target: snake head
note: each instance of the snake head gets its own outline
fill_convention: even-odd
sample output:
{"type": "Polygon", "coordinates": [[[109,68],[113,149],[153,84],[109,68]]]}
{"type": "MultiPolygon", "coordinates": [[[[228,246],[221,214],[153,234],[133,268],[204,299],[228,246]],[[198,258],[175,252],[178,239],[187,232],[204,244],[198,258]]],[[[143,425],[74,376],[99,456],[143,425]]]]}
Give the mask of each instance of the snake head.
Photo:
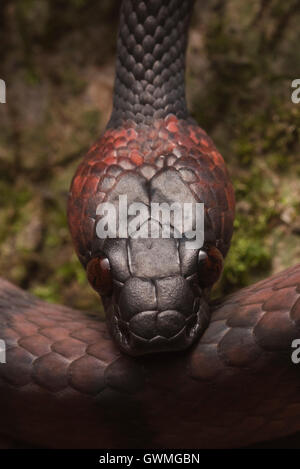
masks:
{"type": "MultiPolygon", "coordinates": [[[[212,287],[221,274],[223,261],[229,248],[234,218],[234,194],[223,159],[203,130],[172,117],[155,122],[153,126],[140,126],[131,124],[124,128],[107,130],[103,137],[92,148],[78,169],[71,186],[68,215],[70,228],[77,253],[87,272],[89,282],[102,298],[109,330],[122,351],[132,355],[139,355],[156,352],[182,350],[188,347],[203,334],[209,322],[209,295],[212,287]],[[204,208],[204,232],[202,245],[187,249],[185,231],[182,237],[124,236],[119,233],[113,236],[100,236],[98,230],[108,204],[119,209],[121,198],[126,197],[128,207],[138,203],[141,211],[146,213],[146,222],[161,223],[151,212],[152,204],[183,205],[203,204],[204,208]]],[[[130,223],[133,214],[127,213],[125,219],[130,223]]],[[[116,218],[120,222],[120,214],[120,210],[116,218]]]]}
{"type": "Polygon", "coordinates": [[[215,246],[205,246],[199,250],[189,250],[184,247],[184,242],[178,242],[173,239],[141,240],[107,240],[104,246],[104,252],[90,261],[87,266],[87,274],[89,282],[102,298],[105,307],[109,329],[119,347],[125,352],[131,355],[139,355],[157,352],[182,350],[190,346],[203,332],[208,324],[210,316],[208,302],[210,289],[222,272],[223,256],[215,246]]]}

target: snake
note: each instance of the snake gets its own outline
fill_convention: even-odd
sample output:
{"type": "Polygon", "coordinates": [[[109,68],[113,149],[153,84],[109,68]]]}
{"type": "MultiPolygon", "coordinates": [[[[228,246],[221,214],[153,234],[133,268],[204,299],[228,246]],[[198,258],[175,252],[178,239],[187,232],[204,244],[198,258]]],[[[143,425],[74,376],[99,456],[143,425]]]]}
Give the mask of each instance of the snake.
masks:
{"type": "MultiPolygon", "coordinates": [[[[235,208],[234,190],[224,160],[212,141],[189,114],[185,94],[185,66],[188,31],[194,2],[190,0],[123,0],[121,6],[112,115],[104,132],[84,157],[72,180],[68,203],[68,220],[73,244],[91,285],[101,296],[106,315],[104,323],[97,313],[82,312],[60,305],[46,303],[4,280],[0,279],[0,337],[5,343],[5,363],[0,364],[0,447],[89,448],[220,448],[243,447],[296,435],[300,428],[299,370],[292,358],[293,342],[300,338],[300,264],[218,300],[211,300],[211,290],[220,277],[232,237],[235,208]],[[183,230],[181,236],[157,237],[125,236],[120,231],[120,218],[116,237],[100,237],[98,228],[104,218],[102,209],[109,206],[117,209],[120,198],[125,196],[128,204],[137,204],[146,215],[144,224],[162,230],[164,222],[150,213],[151,204],[203,204],[204,231],[201,247],[188,247],[191,234],[183,230]]],[[[133,214],[126,211],[126,223],[132,222],[133,214]]]]}

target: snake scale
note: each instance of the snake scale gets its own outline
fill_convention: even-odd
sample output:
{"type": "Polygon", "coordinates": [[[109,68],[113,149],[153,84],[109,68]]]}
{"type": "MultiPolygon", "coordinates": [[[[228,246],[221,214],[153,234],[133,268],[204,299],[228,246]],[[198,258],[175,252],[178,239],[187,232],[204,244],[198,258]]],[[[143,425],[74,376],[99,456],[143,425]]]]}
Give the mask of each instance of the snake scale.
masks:
{"type": "Polygon", "coordinates": [[[0,430],[2,447],[21,446],[60,448],[193,448],[238,447],[288,436],[300,430],[299,370],[291,361],[292,341],[300,337],[300,264],[215,302],[209,300],[210,290],[219,277],[231,240],[234,217],[234,193],[224,161],[211,140],[189,115],[185,98],[185,55],[188,27],[193,5],[192,0],[123,0],[121,10],[113,110],[106,130],[84,158],[75,175],[71,186],[68,209],[69,224],[76,251],[92,285],[102,297],[107,316],[107,326],[95,315],[45,303],[5,281],[0,280],[0,336],[7,345],[7,364],[0,364],[0,430]],[[97,207],[107,201],[113,204],[123,194],[132,202],[142,203],[147,209],[151,202],[203,202],[205,209],[205,237],[202,249],[186,249],[183,242],[173,239],[153,240],[101,239],[95,234],[98,218],[97,207]]]}

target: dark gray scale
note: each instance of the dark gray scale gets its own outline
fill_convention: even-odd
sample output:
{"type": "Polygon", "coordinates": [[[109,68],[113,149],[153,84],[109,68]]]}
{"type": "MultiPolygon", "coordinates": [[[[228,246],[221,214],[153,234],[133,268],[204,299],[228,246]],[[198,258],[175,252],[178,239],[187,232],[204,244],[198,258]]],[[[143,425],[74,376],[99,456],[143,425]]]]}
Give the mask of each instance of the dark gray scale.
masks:
{"type": "Polygon", "coordinates": [[[125,120],[130,119],[137,123],[150,123],[154,119],[163,118],[171,113],[182,119],[188,119],[188,114],[185,97],[185,84],[184,80],[185,66],[185,53],[187,42],[187,32],[194,0],[151,0],[135,2],[134,0],[125,0],[122,2],[117,50],[117,57],[113,112],[108,127],[118,127],[125,120]]]}
{"type": "MultiPolygon", "coordinates": [[[[162,238],[163,220],[154,218],[150,209],[152,202],[159,204],[188,203],[195,204],[197,201],[179,171],[168,167],[158,169],[150,181],[138,173],[124,172],[119,178],[118,182],[109,194],[107,200],[117,208],[119,196],[127,195],[128,205],[138,201],[150,214],[127,239],[104,239],[101,251],[109,260],[114,280],[114,291],[112,300],[108,310],[108,318],[112,332],[125,351],[134,354],[148,353],[186,347],[206,327],[209,317],[209,312],[207,303],[208,289],[202,289],[197,283],[197,268],[199,249],[186,249],[185,238],[174,238],[174,230],[170,232],[171,238],[162,238]],[[137,237],[146,233],[150,237],[137,237]],[[153,237],[154,232],[158,234],[158,238],[153,237]]],[[[133,216],[127,218],[129,227],[133,216]]]]}

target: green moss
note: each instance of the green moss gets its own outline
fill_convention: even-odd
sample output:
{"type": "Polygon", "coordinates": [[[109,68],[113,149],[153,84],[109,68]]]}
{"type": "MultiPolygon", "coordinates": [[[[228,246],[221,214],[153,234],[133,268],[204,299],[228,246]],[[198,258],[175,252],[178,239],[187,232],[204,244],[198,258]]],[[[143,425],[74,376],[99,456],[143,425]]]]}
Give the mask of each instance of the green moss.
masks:
{"type": "Polygon", "coordinates": [[[79,75],[77,70],[71,67],[69,67],[59,71],[60,75],[60,78],[64,84],[68,89],[69,93],[74,96],[78,95],[83,92],[86,86],[86,81],[79,75]]]}
{"type": "Polygon", "coordinates": [[[231,250],[226,261],[223,276],[223,288],[227,289],[234,286],[244,286],[249,284],[253,278],[263,278],[271,267],[271,260],[272,260],[270,248],[267,248],[262,241],[250,234],[247,236],[240,231],[235,234],[232,244],[231,250]]]}
{"type": "Polygon", "coordinates": [[[85,271],[75,255],[74,253],[70,261],[66,262],[59,267],[57,271],[57,278],[62,281],[69,282],[75,280],[79,285],[83,286],[87,286],[87,280],[85,271]]]}
{"type": "Polygon", "coordinates": [[[32,288],[31,291],[32,293],[41,299],[49,302],[56,303],[60,301],[61,297],[59,290],[59,286],[56,284],[51,284],[47,283],[46,285],[38,285],[32,288]]]}
{"type": "Polygon", "coordinates": [[[97,135],[97,131],[99,127],[100,117],[101,119],[101,114],[98,110],[94,109],[92,110],[86,111],[83,115],[83,124],[85,128],[89,131],[91,135],[95,136],[97,135]]]}

